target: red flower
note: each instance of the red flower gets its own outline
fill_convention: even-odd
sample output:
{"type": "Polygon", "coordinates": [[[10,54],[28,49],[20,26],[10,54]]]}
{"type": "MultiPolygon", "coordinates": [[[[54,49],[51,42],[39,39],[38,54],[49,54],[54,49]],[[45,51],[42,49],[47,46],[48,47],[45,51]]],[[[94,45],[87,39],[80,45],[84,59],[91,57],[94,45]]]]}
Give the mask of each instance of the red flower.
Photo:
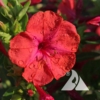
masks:
{"type": "Polygon", "coordinates": [[[27,92],[30,97],[34,95],[34,93],[30,88],[27,92]]]}
{"type": "Polygon", "coordinates": [[[87,24],[90,24],[98,26],[100,25],[100,16],[96,17],[88,21],[87,24]]]}
{"type": "Polygon", "coordinates": [[[54,98],[48,94],[41,88],[39,86],[35,86],[37,90],[37,91],[39,94],[39,100],[54,100],[54,98]]]}
{"type": "Polygon", "coordinates": [[[83,3],[82,0],[78,0],[76,3],[76,0],[62,0],[62,1],[59,6],[58,9],[58,13],[61,13],[66,15],[67,19],[68,20],[72,22],[78,17],[80,16],[78,15],[80,15],[83,3]]]}
{"type": "MultiPolygon", "coordinates": [[[[43,0],[31,0],[31,5],[34,5],[39,3],[43,0]]],[[[25,2],[20,3],[23,5],[28,1],[30,0],[28,0],[25,2]]]]}
{"type": "Polygon", "coordinates": [[[100,35],[100,16],[98,16],[91,19],[92,20],[87,21],[87,30],[86,28],[85,32],[95,32],[99,37],[100,35]]]}
{"type": "Polygon", "coordinates": [[[8,54],[6,50],[1,41],[0,42],[0,52],[1,52],[6,56],[8,56],[8,54]]]}
{"type": "Polygon", "coordinates": [[[66,73],[67,72],[71,70],[75,63],[75,53],[77,50],[80,40],[80,38],[76,31],[76,29],[74,25],[67,21],[65,21],[58,15],[53,12],[49,11],[45,11],[47,12],[39,12],[32,16],[27,25],[26,31],[21,33],[16,36],[10,41],[10,45],[9,56],[12,62],[18,65],[19,66],[24,68],[24,71],[22,76],[29,82],[33,82],[36,85],[42,86],[52,81],[53,79],[54,78],[58,80],[59,78],[63,77],[66,73]]]}
{"type": "Polygon", "coordinates": [[[41,2],[43,0],[31,0],[31,5],[33,5],[41,2]]]}
{"type": "Polygon", "coordinates": [[[4,6],[4,4],[2,0],[0,0],[0,6],[4,6]]]}

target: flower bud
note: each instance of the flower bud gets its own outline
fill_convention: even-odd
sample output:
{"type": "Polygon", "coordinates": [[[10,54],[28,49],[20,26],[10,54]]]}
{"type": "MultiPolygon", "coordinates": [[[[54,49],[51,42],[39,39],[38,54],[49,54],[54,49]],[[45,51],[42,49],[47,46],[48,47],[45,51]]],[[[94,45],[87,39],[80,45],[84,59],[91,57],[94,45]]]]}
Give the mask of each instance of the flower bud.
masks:
{"type": "Polygon", "coordinates": [[[30,88],[27,92],[30,97],[31,97],[35,94],[34,93],[30,88]]]}
{"type": "Polygon", "coordinates": [[[54,98],[48,94],[41,88],[38,86],[36,86],[36,88],[38,92],[40,97],[39,96],[39,100],[54,100],[54,98]]]}

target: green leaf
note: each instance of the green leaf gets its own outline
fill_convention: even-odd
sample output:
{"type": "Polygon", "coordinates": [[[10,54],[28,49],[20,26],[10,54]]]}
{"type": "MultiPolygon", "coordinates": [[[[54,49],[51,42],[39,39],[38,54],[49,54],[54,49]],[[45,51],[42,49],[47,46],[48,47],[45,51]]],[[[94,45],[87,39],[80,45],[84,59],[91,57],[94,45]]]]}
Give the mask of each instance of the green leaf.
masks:
{"type": "Polygon", "coordinates": [[[27,83],[25,81],[21,81],[20,86],[21,84],[22,89],[25,89],[23,90],[27,89],[27,83]]]}
{"type": "Polygon", "coordinates": [[[4,4],[7,4],[7,1],[9,0],[3,0],[4,4]]]}
{"type": "Polygon", "coordinates": [[[18,0],[20,3],[27,1],[25,0],[18,0]]]}
{"type": "Polygon", "coordinates": [[[5,22],[3,23],[7,23],[8,20],[0,13],[0,21],[5,22]]]}
{"type": "Polygon", "coordinates": [[[0,28],[5,32],[6,32],[6,28],[7,29],[5,24],[1,21],[0,22],[0,28]]]}
{"type": "Polygon", "coordinates": [[[15,21],[12,27],[11,26],[11,31],[13,35],[14,36],[19,33],[25,30],[26,29],[26,25],[28,21],[28,17],[26,13],[24,16],[20,21],[16,20],[15,21]]]}
{"type": "Polygon", "coordinates": [[[9,33],[1,32],[0,33],[0,39],[1,39],[3,43],[9,43],[10,39],[11,39],[11,35],[9,33]]]}
{"type": "Polygon", "coordinates": [[[84,33],[84,35],[83,35],[85,40],[95,36],[95,37],[98,36],[97,34],[93,32],[88,32],[90,33],[84,33]]]}
{"type": "Polygon", "coordinates": [[[21,30],[23,31],[27,28],[26,27],[28,20],[28,15],[26,13],[24,16],[20,21],[21,30]]]}
{"type": "Polygon", "coordinates": [[[28,1],[24,6],[23,8],[18,15],[16,19],[19,21],[23,18],[27,11],[30,5],[30,1],[28,1]]]}
{"type": "Polygon", "coordinates": [[[11,12],[7,10],[9,9],[2,7],[0,7],[0,12],[2,16],[3,16],[11,22],[14,20],[11,12]]]}
{"type": "Polygon", "coordinates": [[[78,27],[77,30],[81,38],[82,39],[83,39],[84,31],[86,28],[87,27],[83,25],[83,26],[78,27]]]}
{"type": "Polygon", "coordinates": [[[3,95],[4,97],[9,96],[14,94],[14,90],[15,88],[14,87],[10,87],[3,95]]]}
{"type": "Polygon", "coordinates": [[[16,20],[15,21],[12,27],[11,26],[11,31],[13,35],[14,36],[20,32],[22,31],[20,23],[16,20]]]}
{"type": "Polygon", "coordinates": [[[36,6],[30,6],[28,10],[28,13],[35,13],[39,11],[39,8],[38,10],[36,6]]]}
{"type": "Polygon", "coordinates": [[[22,99],[21,95],[17,94],[16,94],[12,95],[12,96],[11,100],[22,100],[21,97],[22,99]]]}
{"type": "Polygon", "coordinates": [[[95,40],[97,41],[83,41],[87,44],[100,44],[100,40],[95,40]]]}
{"type": "Polygon", "coordinates": [[[16,18],[21,10],[22,10],[23,7],[22,6],[18,1],[19,0],[9,0],[8,5],[11,11],[14,18],[15,20],[16,18]]]}

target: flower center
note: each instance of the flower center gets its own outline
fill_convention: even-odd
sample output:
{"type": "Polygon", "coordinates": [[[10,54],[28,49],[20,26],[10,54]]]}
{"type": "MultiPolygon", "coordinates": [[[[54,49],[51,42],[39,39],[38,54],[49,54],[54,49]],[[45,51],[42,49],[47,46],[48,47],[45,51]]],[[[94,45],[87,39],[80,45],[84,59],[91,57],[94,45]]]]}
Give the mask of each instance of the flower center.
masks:
{"type": "Polygon", "coordinates": [[[38,45],[38,49],[43,49],[45,46],[46,45],[42,42],[38,45]]]}

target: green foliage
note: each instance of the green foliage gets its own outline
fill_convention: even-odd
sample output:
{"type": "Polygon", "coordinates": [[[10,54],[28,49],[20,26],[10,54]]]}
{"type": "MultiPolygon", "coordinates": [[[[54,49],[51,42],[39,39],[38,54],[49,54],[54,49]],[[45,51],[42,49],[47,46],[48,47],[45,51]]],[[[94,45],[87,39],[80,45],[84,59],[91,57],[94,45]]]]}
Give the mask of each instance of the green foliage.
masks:
{"type": "Polygon", "coordinates": [[[11,88],[7,90],[3,95],[3,97],[6,97],[14,94],[14,87],[9,87],[11,88]]]}
{"type": "Polygon", "coordinates": [[[28,2],[23,6],[16,0],[9,0],[7,3],[6,7],[0,7],[0,15],[1,13],[0,18],[1,23],[3,23],[3,25],[0,25],[1,27],[0,26],[1,32],[5,32],[6,33],[7,32],[10,36],[11,34],[11,38],[12,37],[20,32],[24,31],[28,20],[27,10],[28,10],[30,3],[30,1],[28,2]]]}
{"type": "Polygon", "coordinates": [[[19,21],[23,18],[27,11],[29,7],[30,3],[30,1],[26,3],[23,8],[19,13],[20,14],[18,14],[16,19],[19,21]]]}
{"type": "MultiPolygon", "coordinates": [[[[25,30],[28,19],[27,11],[29,7],[30,3],[30,2],[31,1],[27,2],[23,7],[18,0],[4,0],[4,1],[6,5],[5,7],[1,7],[0,5],[0,41],[1,39],[4,45],[7,50],[9,49],[9,43],[11,38],[20,32],[24,31],[25,30]]],[[[24,94],[19,93],[17,90],[17,88],[21,89],[19,88],[21,87],[10,87],[12,86],[10,85],[15,84],[16,81],[19,76],[15,76],[14,80],[13,77],[9,79],[10,78],[6,75],[10,75],[10,74],[14,75],[14,70],[11,69],[14,68],[12,63],[10,62],[8,58],[6,58],[0,51],[0,78],[2,79],[2,83],[0,83],[1,86],[2,84],[2,89],[5,89],[9,87],[9,88],[4,94],[2,98],[2,100],[21,100],[22,96],[24,96],[24,94]],[[10,72],[9,73],[9,74],[6,73],[10,72]],[[12,84],[11,83],[9,82],[12,82],[12,84]]],[[[27,95],[26,93],[25,95],[27,95]]]]}
{"type": "Polygon", "coordinates": [[[100,0],[92,0],[93,6],[91,7],[92,8],[87,11],[93,16],[100,15],[100,9],[99,11],[100,7],[99,3],[100,5],[100,0]]]}
{"type": "Polygon", "coordinates": [[[0,40],[4,41],[2,42],[4,43],[6,43],[4,44],[11,42],[9,40],[11,39],[11,35],[9,33],[1,32],[0,33],[0,40]]]}
{"type": "MultiPolygon", "coordinates": [[[[89,88],[89,91],[78,91],[78,92],[84,100],[100,100],[100,54],[100,47],[98,51],[97,51],[95,47],[89,51],[83,51],[83,47],[86,45],[90,45],[95,46],[95,45],[100,46],[100,36],[97,35],[94,31],[88,33],[84,31],[87,29],[86,21],[81,24],[77,21],[79,21],[78,17],[74,22],[73,25],[74,23],[76,27],[81,40],[78,53],[77,52],[76,59],[76,64],[82,63],[79,67],[82,67],[82,70],[77,70],[78,74],[82,77],[83,80],[89,88]],[[99,38],[97,39],[90,39],[92,38],[99,38]],[[85,61],[86,61],[85,64],[83,62],[85,61]]],[[[27,0],[3,0],[5,7],[0,6],[0,39],[3,43],[7,51],[9,50],[9,46],[10,40],[11,39],[18,34],[26,30],[26,26],[28,21],[28,14],[33,14],[39,11],[43,7],[47,9],[49,4],[47,0],[43,0],[41,4],[34,5],[30,5],[30,0],[23,5],[21,3],[27,0]]],[[[18,66],[13,64],[10,60],[10,59],[6,57],[0,52],[0,79],[2,79],[2,81],[0,84],[0,91],[1,93],[1,89],[5,91],[2,97],[2,100],[37,100],[39,99],[39,95],[36,90],[36,89],[33,84],[34,83],[29,83],[24,80],[20,74],[22,74],[23,70],[23,69],[18,67],[18,66]],[[34,95],[31,97],[28,95],[27,90],[30,89],[34,92],[34,95]]],[[[83,0],[84,3],[82,15],[79,17],[90,17],[98,15],[100,15],[100,0],[83,0]]],[[[61,90],[62,86],[60,87],[61,84],[69,79],[67,76],[63,77],[64,78],[59,79],[59,86],[58,87],[54,93],[51,94],[54,96],[55,100],[73,100],[69,94],[66,93],[68,92],[62,92],[61,90]]],[[[61,3],[62,0],[57,0],[59,1],[55,4],[57,8],[60,2],[61,3]]],[[[61,18],[62,17],[66,20],[67,16],[62,14],[61,18]]],[[[54,81],[50,84],[52,85],[55,83],[57,83],[58,81],[54,81]]],[[[45,91],[50,85],[49,83],[45,88],[45,91]]],[[[52,5],[54,4],[52,3],[51,3],[52,5]]],[[[49,8],[52,9],[52,8],[53,7],[49,8]]],[[[70,74],[69,78],[71,76],[70,74]]],[[[55,11],[57,10],[56,8],[55,11]]]]}

